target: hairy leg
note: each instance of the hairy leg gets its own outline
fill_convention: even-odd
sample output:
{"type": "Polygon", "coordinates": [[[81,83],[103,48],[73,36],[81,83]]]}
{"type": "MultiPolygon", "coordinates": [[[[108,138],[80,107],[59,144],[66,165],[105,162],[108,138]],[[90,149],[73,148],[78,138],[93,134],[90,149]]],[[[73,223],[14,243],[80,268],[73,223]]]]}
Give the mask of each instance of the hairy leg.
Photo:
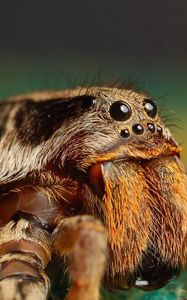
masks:
{"type": "Polygon", "coordinates": [[[36,226],[39,225],[32,220],[19,216],[18,220],[13,220],[0,229],[0,300],[45,300],[47,297],[49,286],[49,280],[44,271],[50,259],[51,254],[50,251],[50,240],[49,235],[46,231],[39,227],[36,226]]]}
{"type": "Polygon", "coordinates": [[[62,220],[53,234],[54,245],[54,249],[59,255],[64,256],[71,254],[70,276],[71,276],[72,285],[68,294],[66,300],[99,300],[99,291],[100,285],[104,271],[106,259],[106,253],[107,243],[106,232],[102,224],[97,220],[90,216],[76,216],[78,217],[73,217],[62,220]]]}

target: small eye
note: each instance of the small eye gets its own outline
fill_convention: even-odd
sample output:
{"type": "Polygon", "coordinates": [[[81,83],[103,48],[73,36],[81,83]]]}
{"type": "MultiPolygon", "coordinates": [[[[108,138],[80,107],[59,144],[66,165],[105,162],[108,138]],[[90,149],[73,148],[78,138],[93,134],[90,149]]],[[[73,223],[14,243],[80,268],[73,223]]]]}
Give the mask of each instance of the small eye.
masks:
{"type": "Polygon", "coordinates": [[[87,95],[83,95],[85,96],[80,96],[81,100],[81,108],[83,109],[87,109],[91,107],[93,105],[96,98],[93,96],[87,95]]]}
{"type": "Polygon", "coordinates": [[[128,129],[124,129],[120,131],[122,132],[120,133],[123,138],[128,138],[130,135],[130,133],[128,129]]]}
{"type": "Polygon", "coordinates": [[[113,119],[117,121],[124,121],[128,120],[131,116],[132,112],[130,106],[126,103],[122,101],[119,101],[115,102],[111,105],[110,110],[110,114],[113,119]]]}
{"type": "Polygon", "coordinates": [[[140,124],[134,124],[132,127],[133,132],[138,135],[141,135],[142,134],[144,130],[142,125],[140,124]]]}
{"type": "Polygon", "coordinates": [[[149,99],[145,99],[144,108],[146,112],[149,117],[154,118],[156,116],[157,112],[157,107],[155,103],[151,100],[149,99]]]}
{"type": "Polygon", "coordinates": [[[158,124],[157,127],[157,132],[160,134],[162,134],[163,130],[162,131],[162,126],[161,128],[158,124]]]}
{"type": "Polygon", "coordinates": [[[148,126],[148,130],[152,133],[156,132],[155,131],[155,127],[153,123],[148,123],[147,126],[148,126]]]}
{"type": "Polygon", "coordinates": [[[93,96],[89,95],[79,95],[81,96],[76,96],[72,98],[72,100],[69,104],[69,109],[73,109],[73,108],[77,107],[78,110],[78,107],[84,110],[84,109],[88,109],[94,104],[96,100],[94,99],[97,99],[93,96]]]}

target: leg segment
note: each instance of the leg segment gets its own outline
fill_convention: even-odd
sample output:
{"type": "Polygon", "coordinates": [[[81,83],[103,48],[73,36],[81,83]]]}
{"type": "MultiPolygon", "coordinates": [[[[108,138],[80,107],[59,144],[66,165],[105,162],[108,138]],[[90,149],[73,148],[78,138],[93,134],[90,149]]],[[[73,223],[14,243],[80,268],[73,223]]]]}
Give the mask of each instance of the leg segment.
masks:
{"type": "Polygon", "coordinates": [[[99,291],[100,285],[104,271],[106,258],[106,253],[107,241],[105,229],[99,221],[90,216],[78,216],[62,220],[53,234],[54,246],[54,251],[55,251],[62,256],[66,256],[71,253],[71,260],[70,273],[72,284],[71,288],[65,300],[99,300],[99,291]]]}
{"type": "Polygon", "coordinates": [[[49,234],[41,228],[31,220],[21,218],[17,221],[13,220],[0,229],[0,300],[45,300],[47,297],[49,286],[49,281],[44,271],[50,259],[50,243],[49,234]]]}

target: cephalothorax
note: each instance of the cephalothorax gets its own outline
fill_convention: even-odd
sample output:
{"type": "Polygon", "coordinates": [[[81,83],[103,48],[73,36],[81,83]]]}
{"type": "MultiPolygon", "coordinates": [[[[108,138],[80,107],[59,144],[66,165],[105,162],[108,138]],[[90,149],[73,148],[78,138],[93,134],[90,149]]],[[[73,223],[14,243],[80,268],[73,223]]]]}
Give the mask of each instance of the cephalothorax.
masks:
{"type": "Polygon", "coordinates": [[[50,288],[48,266],[60,258],[60,268],[70,276],[71,287],[66,299],[99,300],[99,288],[101,284],[110,289],[124,289],[134,287],[150,290],[162,287],[186,265],[187,255],[187,185],[185,173],[179,157],[181,150],[159,117],[155,103],[143,94],[139,94],[131,90],[103,87],[91,87],[52,92],[38,92],[10,98],[0,103],[0,256],[0,299],[47,299],[50,288]]]}

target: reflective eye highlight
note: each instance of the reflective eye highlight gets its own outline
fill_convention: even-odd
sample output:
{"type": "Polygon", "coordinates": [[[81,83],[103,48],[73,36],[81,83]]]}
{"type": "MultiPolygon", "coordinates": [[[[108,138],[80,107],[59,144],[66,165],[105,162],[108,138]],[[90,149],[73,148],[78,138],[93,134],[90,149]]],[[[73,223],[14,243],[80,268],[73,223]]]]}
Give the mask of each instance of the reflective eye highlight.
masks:
{"type": "Polygon", "coordinates": [[[163,128],[158,125],[157,126],[157,131],[159,134],[163,134],[162,133],[163,130],[161,129],[163,128]]]}
{"type": "Polygon", "coordinates": [[[128,120],[131,116],[132,112],[130,106],[126,103],[122,101],[119,101],[115,102],[111,105],[110,110],[110,114],[113,119],[117,121],[124,121],[128,120]]]}
{"type": "Polygon", "coordinates": [[[123,138],[128,138],[130,135],[130,133],[128,129],[124,129],[120,131],[122,132],[120,133],[123,138]]]}
{"type": "Polygon", "coordinates": [[[152,133],[156,132],[155,131],[155,127],[153,123],[148,123],[147,126],[148,126],[148,130],[152,133]]]}
{"type": "Polygon", "coordinates": [[[141,135],[144,131],[143,126],[140,124],[134,124],[132,127],[133,132],[138,135],[141,135]]]}
{"type": "Polygon", "coordinates": [[[145,99],[144,106],[144,108],[146,112],[149,117],[154,118],[157,114],[157,107],[155,103],[151,100],[149,99],[145,99]]]}

